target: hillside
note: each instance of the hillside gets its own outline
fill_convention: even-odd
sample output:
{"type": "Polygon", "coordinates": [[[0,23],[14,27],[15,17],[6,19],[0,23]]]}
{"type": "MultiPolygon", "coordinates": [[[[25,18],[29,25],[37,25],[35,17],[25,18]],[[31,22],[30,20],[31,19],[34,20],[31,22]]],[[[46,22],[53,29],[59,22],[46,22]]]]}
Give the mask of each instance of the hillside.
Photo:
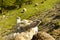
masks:
{"type": "MultiPolygon", "coordinates": [[[[9,0],[5,1],[5,0],[1,3],[0,4],[4,3],[3,4],[3,7],[1,7],[0,14],[0,38],[1,40],[5,40],[6,39],[2,36],[9,34],[10,34],[13,29],[11,28],[14,27],[16,24],[16,19],[17,17],[21,17],[22,21],[23,19],[34,20],[38,19],[42,21],[42,22],[39,26],[39,31],[43,31],[48,33],[52,35],[50,36],[53,36],[56,40],[60,40],[58,39],[60,36],[59,34],[60,34],[59,32],[60,28],[60,0],[53,0],[55,1],[49,0],[31,0],[31,3],[27,4],[29,3],[26,3],[26,1],[22,1],[21,6],[20,6],[19,2],[18,4],[14,4],[16,1],[14,0],[9,0]],[[26,9],[26,11],[22,11],[25,9],[26,9]],[[12,3],[9,3],[10,2],[12,3]],[[17,6],[17,7],[16,8],[16,6],[17,6]],[[59,36],[59,37],[58,37],[58,36],[59,36]]],[[[18,2],[20,0],[17,1],[18,2]]],[[[27,1],[28,1],[29,0],[27,0],[27,1]]]]}

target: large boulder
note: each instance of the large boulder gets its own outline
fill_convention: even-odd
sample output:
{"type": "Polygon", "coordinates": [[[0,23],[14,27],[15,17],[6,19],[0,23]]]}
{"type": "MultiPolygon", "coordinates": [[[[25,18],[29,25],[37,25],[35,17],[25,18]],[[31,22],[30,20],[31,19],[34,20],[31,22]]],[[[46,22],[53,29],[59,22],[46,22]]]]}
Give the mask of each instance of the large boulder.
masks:
{"type": "Polygon", "coordinates": [[[38,32],[37,34],[33,36],[32,40],[55,40],[51,35],[45,32],[38,32]]]}
{"type": "MultiPolygon", "coordinates": [[[[15,36],[15,40],[31,40],[33,36],[34,35],[38,33],[38,29],[37,25],[39,24],[39,21],[33,21],[33,22],[29,20],[24,20],[22,21],[26,23],[23,25],[29,25],[22,28],[23,31],[25,31],[18,34],[15,36]]],[[[22,26],[21,24],[20,27],[22,26]]],[[[21,30],[20,29],[20,31],[21,31],[21,30]]]]}
{"type": "Polygon", "coordinates": [[[40,24],[40,21],[38,20],[37,21],[31,21],[31,20],[23,20],[23,21],[21,21],[20,23],[17,24],[16,28],[15,28],[15,33],[13,33],[7,36],[7,38],[10,40],[11,39],[11,40],[31,40],[33,38],[33,35],[34,35],[38,33],[38,24],[40,24]],[[18,25],[19,24],[19,25],[18,25]]]}
{"type": "Polygon", "coordinates": [[[31,40],[33,36],[33,35],[37,34],[38,30],[38,28],[36,27],[29,30],[30,31],[23,32],[19,34],[18,33],[15,37],[15,40],[31,40]]]}

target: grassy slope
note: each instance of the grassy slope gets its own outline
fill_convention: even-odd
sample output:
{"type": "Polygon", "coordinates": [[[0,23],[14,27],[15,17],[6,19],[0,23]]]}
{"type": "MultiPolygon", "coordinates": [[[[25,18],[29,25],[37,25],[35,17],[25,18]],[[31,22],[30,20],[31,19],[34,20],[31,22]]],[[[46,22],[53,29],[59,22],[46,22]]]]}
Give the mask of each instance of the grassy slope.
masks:
{"type": "MultiPolygon", "coordinates": [[[[33,4],[30,5],[24,5],[22,6],[23,7],[17,10],[17,9],[16,10],[12,10],[7,13],[6,13],[6,17],[7,19],[1,19],[1,16],[0,19],[1,21],[0,21],[0,27],[3,28],[0,30],[0,33],[1,33],[12,27],[14,25],[16,24],[16,18],[17,16],[20,16],[22,19],[27,19],[30,18],[33,15],[39,11],[43,11],[44,10],[50,9],[51,7],[53,7],[54,5],[57,2],[57,0],[52,1],[52,0],[47,0],[42,5],[41,2],[42,0],[35,0],[35,1],[33,1],[33,4]],[[23,8],[27,8],[27,12],[24,13],[21,13],[22,10],[23,10],[23,8]],[[39,3],[39,5],[37,7],[34,7],[34,3],[39,3]],[[38,8],[38,10],[35,10],[35,8],[38,8]]],[[[44,0],[43,1],[44,1],[44,0]]]]}

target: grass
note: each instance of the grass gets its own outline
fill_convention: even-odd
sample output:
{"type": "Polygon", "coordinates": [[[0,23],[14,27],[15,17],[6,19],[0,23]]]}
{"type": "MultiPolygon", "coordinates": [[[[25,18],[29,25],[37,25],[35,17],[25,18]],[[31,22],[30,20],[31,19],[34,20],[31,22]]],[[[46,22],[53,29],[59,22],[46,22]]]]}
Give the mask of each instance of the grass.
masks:
{"type": "MultiPolygon", "coordinates": [[[[31,17],[36,13],[39,11],[41,12],[42,11],[50,9],[55,5],[58,0],[53,0],[55,1],[49,0],[45,0],[47,1],[41,0],[37,0],[33,1],[33,4],[27,5],[23,5],[22,8],[18,9],[12,10],[5,14],[7,19],[2,19],[2,17],[0,17],[1,21],[0,22],[0,26],[1,28],[0,33],[2,33],[8,29],[9,29],[16,24],[16,17],[19,16],[23,19],[27,19],[31,17]],[[25,9],[26,7],[27,11],[23,13],[21,13],[24,7],[25,9]],[[39,5],[36,7],[34,7],[34,3],[38,3],[39,5]],[[44,3],[42,5],[41,2],[44,1],[44,3]],[[38,10],[34,9],[37,8],[38,8],[38,10]]],[[[2,15],[1,14],[1,16],[2,16],[2,15]]]]}

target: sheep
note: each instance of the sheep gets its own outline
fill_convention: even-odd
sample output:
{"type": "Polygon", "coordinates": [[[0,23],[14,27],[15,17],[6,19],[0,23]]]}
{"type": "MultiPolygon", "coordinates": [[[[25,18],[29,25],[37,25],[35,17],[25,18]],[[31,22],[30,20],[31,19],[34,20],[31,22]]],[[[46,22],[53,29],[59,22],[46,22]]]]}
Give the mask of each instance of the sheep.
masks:
{"type": "Polygon", "coordinates": [[[29,25],[34,21],[29,20],[25,20],[24,18],[23,23],[24,21],[25,25],[29,25]]]}
{"type": "Polygon", "coordinates": [[[15,35],[17,34],[15,33],[14,33],[7,35],[6,38],[8,40],[13,40],[15,35]]]}

